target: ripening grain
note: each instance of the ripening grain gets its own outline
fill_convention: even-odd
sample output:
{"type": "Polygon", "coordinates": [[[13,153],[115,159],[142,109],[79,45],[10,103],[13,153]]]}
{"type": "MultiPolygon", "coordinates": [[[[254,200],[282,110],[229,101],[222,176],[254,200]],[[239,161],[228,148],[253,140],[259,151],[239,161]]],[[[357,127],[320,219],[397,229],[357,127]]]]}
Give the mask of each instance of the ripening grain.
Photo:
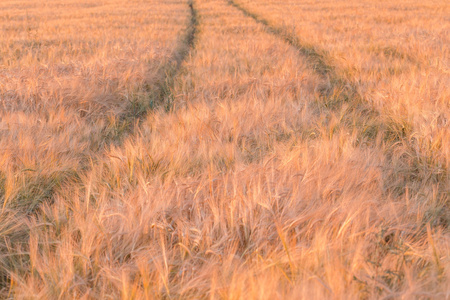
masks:
{"type": "Polygon", "coordinates": [[[450,286],[449,147],[448,7],[444,2],[340,1],[231,1],[227,0],[74,2],[59,0],[38,4],[31,1],[0,3],[0,17],[5,34],[0,40],[1,145],[0,198],[3,208],[0,218],[0,296],[47,298],[128,299],[309,299],[448,298],[450,286]]]}
{"type": "Polygon", "coordinates": [[[10,271],[20,271],[26,267],[17,261],[23,253],[27,256],[28,240],[26,224],[42,203],[52,203],[56,192],[68,181],[78,182],[82,175],[95,161],[95,155],[125,130],[119,121],[120,115],[127,114],[136,106],[149,101],[148,91],[157,79],[159,70],[169,64],[179,37],[188,22],[189,12],[186,2],[141,1],[4,1],[0,5],[0,178],[0,289],[4,289],[10,271]]]}

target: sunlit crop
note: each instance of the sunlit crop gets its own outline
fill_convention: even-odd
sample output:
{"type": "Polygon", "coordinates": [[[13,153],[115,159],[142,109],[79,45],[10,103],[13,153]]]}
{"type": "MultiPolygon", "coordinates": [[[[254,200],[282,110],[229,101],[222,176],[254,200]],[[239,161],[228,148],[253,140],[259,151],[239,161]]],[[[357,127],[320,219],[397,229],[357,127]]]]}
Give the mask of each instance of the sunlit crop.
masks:
{"type": "Polygon", "coordinates": [[[450,146],[449,5],[444,1],[405,1],[189,0],[19,1],[7,0],[0,4],[0,298],[77,299],[443,299],[450,298],[449,167],[450,146]]]}

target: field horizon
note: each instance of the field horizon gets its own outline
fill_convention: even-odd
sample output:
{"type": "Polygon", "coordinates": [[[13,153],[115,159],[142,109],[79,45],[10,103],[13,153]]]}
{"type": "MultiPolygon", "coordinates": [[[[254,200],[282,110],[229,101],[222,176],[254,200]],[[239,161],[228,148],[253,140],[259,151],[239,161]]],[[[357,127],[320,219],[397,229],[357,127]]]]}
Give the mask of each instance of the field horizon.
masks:
{"type": "Polygon", "coordinates": [[[0,299],[450,299],[450,180],[449,176],[450,138],[450,5],[444,0],[349,0],[254,0],[53,0],[49,1],[7,0],[0,3],[0,259],[0,299]]]}

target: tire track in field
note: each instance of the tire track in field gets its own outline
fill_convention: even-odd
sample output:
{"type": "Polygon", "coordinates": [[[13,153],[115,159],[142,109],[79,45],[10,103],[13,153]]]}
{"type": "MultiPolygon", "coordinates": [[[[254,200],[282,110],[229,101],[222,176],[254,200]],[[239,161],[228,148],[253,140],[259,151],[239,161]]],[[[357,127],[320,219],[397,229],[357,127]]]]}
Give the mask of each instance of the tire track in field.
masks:
{"type": "MultiPolygon", "coordinates": [[[[149,95],[149,99],[148,103],[131,103],[123,114],[119,116],[115,124],[109,124],[113,126],[113,131],[105,132],[103,144],[98,146],[99,155],[102,156],[107,149],[113,144],[121,145],[127,136],[131,135],[134,131],[151,111],[151,110],[166,104],[165,110],[169,110],[171,102],[165,103],[170,94],[175,82],[175,78],[180,70],[183,63],[187,58],[193,49],[195,43],[198,25],[198,17],[195,5],[194,0],[188,2],[190,13],[190,18],[184,34],[180,37],[171,57],[168,60],[157,72],[157,82],[147,87],[146,91],[149,95]]],[[[18,223],[17,217],[22,217],[26,219],[36,213],[42,203],[52,204],[53,198],[56,192],[66,183],[71,183],[78,184],[80,180],[78,173],[85,173],[90,171],[95,163],[92,157],[85,157],[81,161],[77,172],[61,175],[60,179],[56,173],[57,180],[45,179],[41,187],[45,193],[44,197],[39,197],[39,199],[30,199],[29,206],[23,211],[23,215],[19,212],[8,212],[4,220],[8,218],[11,224],[18,223]]],[[[12,253],[3,261],[0,260],[0,298],[3,289],[7,289],[11,283],[11,279],[8,273],[8,264],[14,265],[16,261],[27,264],[28,258],[26,253],[12,253]]],[[[20,224],[14,225],[10,229],[7,223],[3,229],[10,233],[1,236],[11,241],[10,249],[15,248],[15,241],[20,244],[29,239],[29,230],[24,229],[20,224]]],[[[0,244],[0,258],[2,253],[7,253],[11,250],[3,249],[0,244]]]]}
{"type": "MultiPolygon", "coordinates": [[[[441,182],[446,182],[449,177],[446,161],[440,162],[430,154],[425,154],[417,152],[417,145],[423,142],[414,137],[413,126],[408,121],[401,118],[395,120],[382,115],[366,101],[363,95],[359,92],[356,84],[343,77],[332,63],[333,59],[327,55],[325,50],[301,40],[294,34],[281,27],[271,24],[268,20],[244,7],[234,0],[227,0],[228,4],[263,26],[267,32],[283,40],[296,49],[305,60],[311,69],[327,84],[323,87],[318,89],[319,97],[317,104],[319,111],[327,114],[338,113],[344,109],[340,123],[347,128],[356,130],[359,143],[375,147],[384,144],[387,161],[383,169],[385,176],[384,184],[387,192],[398,196],[405,194],[405,186],[392,185],[392,181],[397,179],[396,168],[400,167],[404,172],[404,179],[416,178],[415,182],[419,182],[423,185],[430,184],[438,184],[438,193],[443,200],[448,199],[448,192],[441,182]],[[411,158],[398,158],[394,162],[394,155],[403,152],[403,156],[411,158]],[[431,173],[418,175],[418,170],[422,168],[431,173]]],[[[329,126],[325,122],[324,126],[329,126]]]]}
{"type": "MultiPolygon", "coordinates": [[[[120,146],[128,136],[132,134],[140,125],[148,114],[153,110],[164,105],[166,111],[171,110],[171,91],[175,83],[175,79],[182,65],[194,47],[198,24],[198,16],[195,7],[194,0],[190,0],[188,3],[190,14],[187,27],[179,38],[176,47],[172,50],[172,54],[162,66],[156,72],[156,81],[146,86],[145,91],[148,95],[148,101],[135,101],[130,104],[121,115],[111,121],[103,130],[103,143],[99,143],[94,152],[103,156],[109,147],[113,145],[120,146]]],[[[89,172],[99,159],[95,157],[87,156],[82,158],[78,169],[70,174],[55,174],[55,180],[47,179],[42,183],[42,188],[45,192],[44,197],[40,197],[39,201],[30,200],[33,204],[27,210],[28,214],[36,211],[42,202],[51,203],[54,193],[66,182],[78,184],[80,180],[79,173],[84,173],[89,172]]]]}
{"type": "Polygon", "coordinates": [[[112,132],[106,134],[105,143],[105,147],[117,141],[120,145],[124,138],[134,131],[135,127],[142,123],[143,119],[147,116],[149,112],[163,105],[166,111],[170,110],[172,105],[168,98],[170,98],[172,89],[174,85],[176,76],[180,70],[183,63],[191,52],[194,47],[198,26],[198,14],[195,5],[194,0],[190,0],[188,4],[190,12],[190,19],[184,35],[179,41],[177,47],[173,50],[173,54],[163,66],[157,71],[156,78],[156,82],[150,86],[147,86],[145,91],[149,94],[149,101],[146,103],[136,102],[132,102],[126,110],[120,117],[112,132]]]}
{"type": "MultiPolygon", "coordinates": [[[[171,103],[170,99],[171,95],[171,91],[175,82],[175,78],[194,46],[198,22],[197,10],[195,8],[194,0],[189,0],[188,3],[190,14],[188,18],[188,24],[179,37],[177,43],[168,59],[157,71],[155,77],[155,82],[147,83],[144,90],[147,95],[146,100],[138,100],[131,102],[122,114],[111,120],[107,120],[107,124],[104,128],[100,130],[102,137],[102,141],[92,147],[94,158],[90,155],[86,155],[80,159],[79,165],[73,170],[69,172],[65,171],[52,173],[49,177],[43,178],[31,187],[27,185],[14,196],[8,203],[19,202],[24,202],[23,206],[15,208],[30,214],[37,210],[41,203],[51,201],[55,193],[60,187],[66,183],[77,183],[80,179],[80,174],[90,170],[97,159],[95,158],[95,154],[104,155],[104,152],[112,145],[121,145],[126,138],[128,136],[134,132],[135,128],[139,126],[145,118],[152,110],[165,105],[166,111],[170,109],[171,103]],[[31,189],[37,194],[34,196],[27,191],[31,189]],[[26,201],[15,201],[15,198],[22,198],[26,201]]],[[[3,209],[5,209],[7,202],[3,203],[3,209]]],[[[92,139],[88,135],[86,139],[92,139]]],[[[2,179],[0,173],[0,185],[2,179]]],[[[0,197],[2,191],[0,186],[0,197]]]]}
{"type": "Polygon", "coordinates": [[[358,93],[357,89],[354,85],[347,81],[339,75],[336,69],[331,63],[332,59],[327,56],[324,50],[302,41],[297,37],[281,27],[277,27],[269,23],[269,21],[245,8],[233,0],[227,0],[229,5],[230,5],[241,11],[245,15],[255,20],[257,23],[262,24],[267,32],[280,38],[298,50],[298,51],[310,67],[317,74],[324,80],[329,82],[331,87],[318,89],[321,97],[322,97],[323,105],[335,109],[342,104],[350,100],[355,101],[359,104],[363,104],[363,97],[358,93]]]}
{"type": "MultiPolygon", "coordinates": [[[[296,36],[283,28],[272,25],[269,21],[247,9],[233,0],[227,0],[228,4],[234,7],[256,22],[262,25],[267,32],[283,40],[298,51],[301,57],[305,60],[307,64],[320,78],[323,82],[318,88],[318,98],[315,103],[319,111],[326,114],[337,113],[342,109],[345,104],[349,104],[346,108],[341,120],[341,125],[351,129],[356,128],[358,133],[358,140],[362,143],[375,144],[378,133],[383,132],[383,140],[389,140],[394,143],[407,136],[409,132],[403,131],[398,132],[392,131],[393,132],[386,131],[386,127],[380,117],[380,113],[374,109],[365,101],[363,96],[358,91],[356,85],[342,77],[336,68],[332,63],[332,59],[326,53],[326,51],[315,46],[302,41],[296,36]]],[[[330,126],[327,124],[321,124],[324,126],[330,126]]]]}

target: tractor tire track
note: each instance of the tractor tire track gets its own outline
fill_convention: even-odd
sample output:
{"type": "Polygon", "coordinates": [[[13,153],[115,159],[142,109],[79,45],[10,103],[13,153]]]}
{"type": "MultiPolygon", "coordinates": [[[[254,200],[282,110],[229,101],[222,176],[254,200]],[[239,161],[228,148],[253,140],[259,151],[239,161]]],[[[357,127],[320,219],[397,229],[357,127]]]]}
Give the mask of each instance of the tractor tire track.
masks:
{"type": "Polygon", "coordinates": [[[122,145],[128,136],[132,135],[151,111],[163,106],[166,111],[171,110],[171,103],[170,99],[172,89],[175,83],[176,77],[180,70],[183,63],[191,52],[194,46],[197,31],[198,21],[197,10],[196,12],[194,1],[190,0],[188,4],[190,12],[188,23],[183,35],[178,38],[177,46],[173,49],[172,54],[162,66],[156,72],[156,81],[150,85],[146,86],[145,91],[148,95],[148,101],[144,102],[133,102],[126,108],[124,112],[103,129],[103,143],[100,143],[94,151],[99,156],[86,156],[81,159],[78,170],[64,175],[56,182],[50,178],[44,182],[45,197],[33,202],[36,203],[26,210],[28,214],[33,214],[39,207],[42,202],[51,203],[54,195],[58,190],[59,187],[66,183],[80,184],[80,173],[84,174],[88,172],[100,161],[100,157],[104,156],[106,151],[113,145],[118,146],[122,145]]]}
{"type": "MultiPolygon", "coordinates": [[[[332,63],[333,59],[327,55],[325,50],[301,40],[294,34],[279,26],[273,25],[265,18],[254,13],[233,0],[227,0],[228,4],[263,26],[267,32],[283,40],[296,49],[305,60],[311,69],[326,83],[325,87],[318,89],[319,97],[317,104],[319,111],[327,114],[338,113],[343,109],[345,109],[341,119],[341,125],[351,130],[356,130],[359,143],[374,147],[385,144],[386,163],[383,167],[384,179],[384,186],[386,193],[398,196],[404,195],[406,186],[392,186],[392,182],[397,175],[395,171],[395,164],[402,166],[408,166],[404,174],[405,178],[414,177],[421,185],[438,184],[438,194],[443,200],[448,199],[448,190],[439,183],[448,181],[449,175],[447,167],[448,161],[439,162],[430,154],[419,153],[416,148],[423,142],[414,137],[413,126],[410,122],[401,118],[397,120],[384,116],[367,102],[364,96],[359,92],[356,84],[343,77],[332,63]],[[398,150],[413,158],[394,161],[394,156],[398,150]],[[432,170],[430,174],[417,175],[417,171],[420,167],[426,170],[432,170]]],[[[404,60],[409,60],[409,56],[404,56],[404,60]]]]}
{"type": "Polygon", "coordinates": [[[251,18],[264,27],[267,32],[283,40],[287,43],[294,47],[305,60],[312,70],[324,80],[330,83],[331,88],[325,88],[319,89],[319,92],[326,107],[330,107],[335,109],[341,104],[350,100],[359,102],[359,104],[363,102],[363,98],[355,86],[340,76],[337,70],[331,63],[332,59],[326,55],[326,51],[315,46],[302,41],[296,36],[290,33],[286,30],[284,28],[275,26],[269,23],[269,21],[245,8],[233,0],[227,0],[229,5],[230,5],[241,11],[246,16],[251,18]]]}
{"type": "MultiPolygon", "coordinates": [[[[322,82],[317,88],[318,96],[315,105],[319,113],[325,112],[326,114],[337,113],[342,109],[345,104],[348,104],[341,119],[341,125],[350,129],[356,129],[358,132],[358,139],[361,144],[375,144],[378,134],[383,133],[382,140],[388,140],[394,143],[399,141],[406,136],[410,132],[397,132],[386,130],[388,126],[383,123],[379,112],[369,105],[362,95],[358,90],[357,86],[343,77],[332,63],[333,59],[327,55],[325,50],[301,40],[296,36],[285,29],[272,24],[267,20],[245,8],[234,0],[227,0],[228,4],[240,11],[246,16],[261,24],[266,31],[276,37],[282,40],[297,50],[299,54],[305,61],[308,66],[318,75],[322,82]]],[[[328,124],[321,124],[327,127],[328,124]]],[[[403,128],[400,124],[398,127],[403,128]]]]}
{"type": "MultiPolygon", "coordinates": [[[[175,83],[175,78],[179,72],[184,62],[188,57],[194,48],[198,25],[198,17],[194,0],[188,2],[190,13],[189,21],[183,35],[179,37],[177,45],[173,51],[171,56],[163,66],[159,68],[156,75],[157,81],[145,90],[148,94],[149,103],[132,103],[126,108],[125,112],[120,115],[115,123],[109,125],[114,128],[104,129],[104,139],[103,144],[97,146],[98,157],[85,157],[81,160],[77,171],[72,172],[68,174],[55,174],[58,180],[44,178],[41,189],[45,190],[45,196],[40,195],[39,199],[28,199],[31,204],[20,213],[9,209],[3,211],[3,215],[0,215],[0,220],[5,221],[14,219],[15,227],[11,225],[16,230],[9,230],[12,233],[0,235],[4,238],[11,241],[10,250],[15,248],[15,241],[20,244],[29,239],[29,230],[18,224],[21,218],[26,225],[28,219],[37,213],[43,203],[51,205],[55,195],[63,185],[72,184],[77,185],[81,184],[80,174],[87,174],[98,162],[100,157],[104,156],[109,147],[113,145],[120,146],[140,125],[148,114],[154,109],[166,104],[165,110],[170,110],[171,103],[167,100],[175,83]]],[[[7,289],[11,282],[11,278],[7,271],[12,268],[7,265],[13,265],[16,260],[26,263],[28,261],[27,254],[22,252],[11,254],[0,262],[0,296],[3,289],[7,289]]],[[[0,244],[0,254],[11,252],[0,244]]],[[[7,222],[4,228],[9,228],[7,222]]]]}
{"type": "Polygon", "coordinates": [[[183,63],[194,48],[195,41],[198,28],[198,14],[193,0],[189,0],[188,4],[190,12],[190,19],[184,35],[180,39],[172,55],[164,65],[157,70],[156,78],[156,82],[150,86],[147,86],[145,90],[149,95],[149,101],[146,103],[131,103],[127,110],[118,118],[119,120],[115,126],[116,128],[120,128],[119,132],[125,132],[125,134],[106,133],[105,146],[106,147],[115,142],[120,144],[126,136],[133,132],[136,127],[140,124],[151,111],[163,105],[166,111],[171,110],[171,101],[168,101],[171,95],[171,91],[175,83],[175,79],[180,70],[183,63]]]}

